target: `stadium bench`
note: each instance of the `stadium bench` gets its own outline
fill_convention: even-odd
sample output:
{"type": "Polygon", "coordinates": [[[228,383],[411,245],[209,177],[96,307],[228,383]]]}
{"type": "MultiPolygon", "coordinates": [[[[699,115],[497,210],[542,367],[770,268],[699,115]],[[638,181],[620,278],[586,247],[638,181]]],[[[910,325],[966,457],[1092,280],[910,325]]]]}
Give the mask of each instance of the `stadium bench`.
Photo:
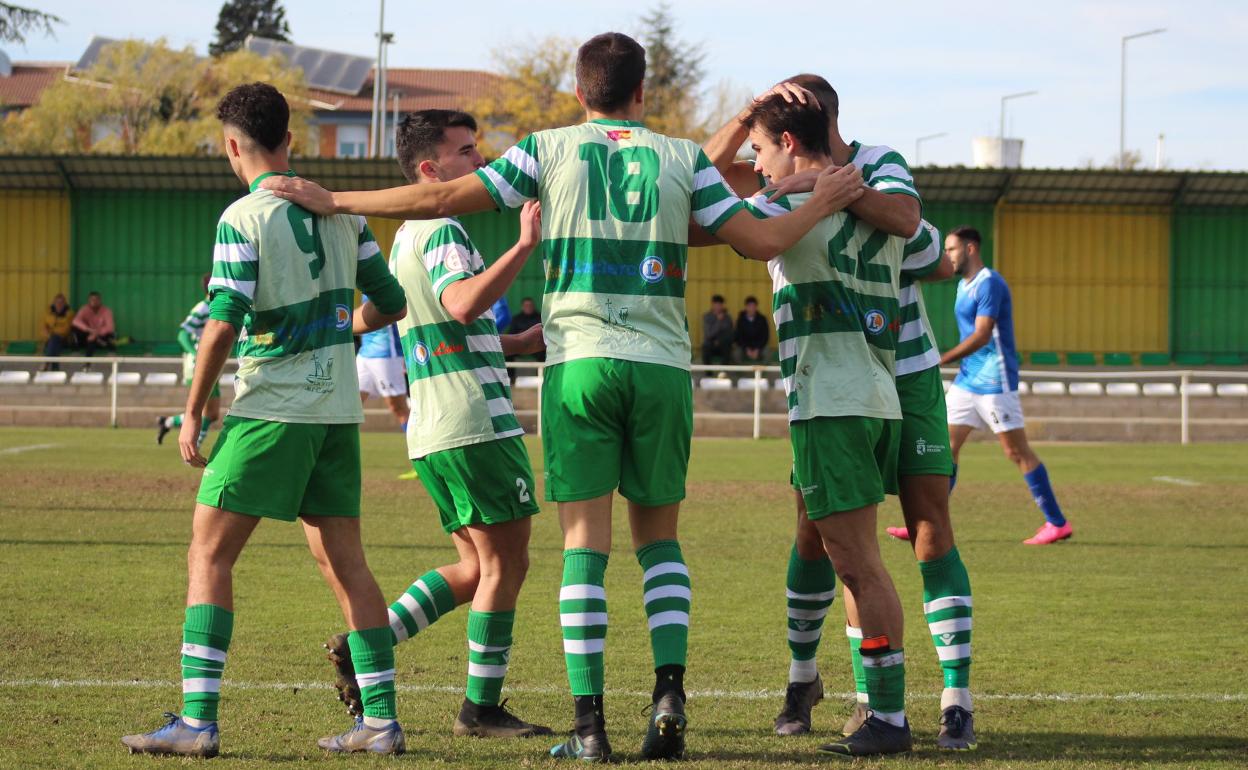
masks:
{"type": "Polygon", "coordinates": [[[1219,354],[1214,356],[1212,363],[1216,366],[1230,366],[1232,367],[1244,365],[1244,359],[1238,354],[1231,354],[1219,354]]]}
{"type": "Polygon", "coordinates": [[[1018,384],[1018,393],[1021,395],[1027,395],[1030,391],[1030,387],[1028,383],[1020,380],[1018,384]]]}
{"type": "Polygon", "coordinates": [[[145,386],[173,386],[178,384],[178,374],[171,372],[149,372],[144,379],[145,386]]]}
{"type": "Polygon", "coordinates": [[[151,354],[155,356],[180,356],[184,352],[181,346],[175,342],[164,342],[155,344],[152,349],[151,354]]]}
{"type": "Polygon", "coordinates": [[[145,349],[144,344],[132,342],[117,345],[114,353],[118,356],[140,356],[144,354],[145,349]]]}
{"type": "Polygon", "coordinates": [[[732,387],[732,381],[726,378],[704,377],[699,380],[698,385],[699,389],[706,390],[730,390],[732,387]]]}
{"type": "Polygon", "coordinates": [[[1137,397],[1140,395],[1140,384],[1129,382],[1115,382],[1106,384],[1105,389],[1107,395],[1112,396],[1137,397]]]}
{"type": "Polygon", "coordinates": [[[1147,352],[1141,354],[1140,359],[1141,366],[1152,367],[1165,367],[1171,364],[1170,354],[1158,352],[1147,352]]]}
{"type": "Polygon", "coordinates": [[[1030,361],[1033,366],[1059,366],[1061,363],[1059,355],[1054,352],[1032,352],[1030,355],[1030,361]]]}
{"type": "Polygon", "coordinates": [[[1210,364],[1210,356],[1198,353],[1185,353],[1174,356],[1174,362],[1181,366],[1206,366],[1210,364]]]}
{"type": "Polygon", "coordinates": [[[1248,383],[1225,383],[1218,385],[1216,390],[1219,397],[1248,397],[1248,383]]]}
{"type": "Polygon", "coordinates": [[[1145,383],[1142,387],[1143,396],[1157,397],[1178,396],[1178,387],[1173,383],[1167,382],[1165,383],[1145,383]]]}
{"type": "Polygon", "coordinates": [[[1052,396],[1065,394],[1065,387],[1062,382],[1054,381],[1039,381],[1031,384],[1031,392],[1035,395],[1052,396]]]}
{"type": "Polygon", "coordinates": [[[33,341],[13,341],[8,343],[6,352],[10,355],[35,355],[37,351],[37,343],[33,341]]]}
{"type": "Polygon", "coordinates": [[[759,390],[766,391],[770,389],[770,381],[764,378],[756,379],[749,377],[742,377],[738,382],[736,386],[738,390],[749,391],[759,390]]]}
{"type": "Polygon", "coordinates": [[[222,374],[218,381],[219,385],[223,387],[233,387],[236,379],[236,373],[228,372],[222,374]]]}
{"type": "Polygon", "coordinates": [[[34,374],[33,380],[34,384],[63,384],[67,382],[68,378],[68,373],[64,371],[41,371],[34,374]]]}
{"type": "Polygon", "coordinates": [[[1108,366],[1124,366],[1128,367],[1133,365],[1134,361],[1132,353],[1120,353],[1112,352],[1103,354],[1103,363],[1108,366]]]}
{"type": "Polygon", "coordinates": [[[118,385],[139,385],[141,382],[141,373],[130,371],[119,371],[114,378],[114,382],[118,385]]]}
{"type": "Polygon", "coordinates": [[[1069,393],[1073,396],[1100,396],[1104,394],[1103,386],[1099,383],[1093,382],[1074,382],[1069,385],[1069,393]]]}
{"type": "Polygon", "coordinates": [[[104,380],[104,373],[100,371],[79,371],[74,373],[70,379],[70,384],[77,385],[96,385],[103,384],[104,380]]]}
{"type": "Polygon", "coordinates": [[[31,374],[27,371],[6,370],[0,372],[0,384],[5,385],[26,385],[30,380],[31,374]]]}
{"type": "Polygon", "coordinates": [[[1083,352],[1068,352],[1066,355],[1067,364],[1071,366],[1096,366],[1097,364],[1095,353],[1083,352]]]}
{"type": "Polygon", "coordinates": [[[540,386],[541,378],[535,375],[522,375],[516,377],[514,387],[518,389],[538,389],[540,386]]]}
{"type": "Polygon", "coordinates": [[[1186,387],[1181,391],[1192,397],[1210,397],[1214,395],[1214,386],[1210,383],[1188,383],[1186,387]]]}

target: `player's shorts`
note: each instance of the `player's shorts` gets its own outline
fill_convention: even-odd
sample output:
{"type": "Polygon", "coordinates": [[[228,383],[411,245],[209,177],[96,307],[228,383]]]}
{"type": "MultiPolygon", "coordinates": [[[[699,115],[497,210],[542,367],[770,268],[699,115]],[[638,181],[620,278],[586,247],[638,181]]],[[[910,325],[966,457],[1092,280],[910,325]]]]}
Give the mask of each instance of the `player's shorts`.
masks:
{"type": "Polygon", "coordinates": [[[468,525],[488,525],[504,523],[536,514],[540,510],[533,498],[536,492],[530,461],[521,436],[505,438],[438,451],[411,462],[438,510],[442,527],[448,534],[468,525]]]}
{"type": "Polygon", "coordinates": [[[327,516],[358,517],[360,513],[361,472],[358,424],[322,424],[288,423],[227,416],[203,474],[197,499],[199,503],[237,513],[293,522],[298,516],[327,516]]]}
{"type": "Polygon", "coordinates": [[[402,357],[372,358],[356,356],[356,364],[360,392],[371,396],[388,397],[407,396],[409,391],[402,357]]]}
{"type": "Polygon", "coordinates": [[[897,494],[897,453],[902,421],[877,418],[851,416],[847,417],[819,417],[790,423],[790,434],[794,457],[793,479],[805,502],[808,518],[815,520],[838,513],[851,511],[882,502],[886,494],[897,494]]]}
{"type": "Polygon", "coordinates": [[[553,501],[575,501],[595,498],[618,489],[623,497],[640,505],[657,506],[683,501],[692,432],[692,388],[689,372],[675,367],[608,358],[585,358],[552,365],[544,370],[542,393],[542,425],[547,499],[553,501]]]}
{"type": "MultiPolygon", "coordinates": [[[[182,370],[184,386],[189,388],[193,382],[195,363],[195,355],[188,353],[184,353],[182,370]]],[[[220,398],[221,394],[219,381],[214,383],[210,394],[210,398],[220,398]]]]}
{"type": "Polygon", "coordinates": [[[980,429],[989,428],[995,433],[999,433],[1024,428],[1024,417],[1017,391],[992,394],[976,394],[955,384],[951,386],[946,396],[949,425],[962,425],[980,429]]]}
{"type": "Polygon", "coordinates": [[[952,476],[953,468],[943,383],[938,367],[933,366],[925,370],[897,377],[896,383],[902,414],[902,421],[897,472],[899,476],[934,475],[952,476]]]}

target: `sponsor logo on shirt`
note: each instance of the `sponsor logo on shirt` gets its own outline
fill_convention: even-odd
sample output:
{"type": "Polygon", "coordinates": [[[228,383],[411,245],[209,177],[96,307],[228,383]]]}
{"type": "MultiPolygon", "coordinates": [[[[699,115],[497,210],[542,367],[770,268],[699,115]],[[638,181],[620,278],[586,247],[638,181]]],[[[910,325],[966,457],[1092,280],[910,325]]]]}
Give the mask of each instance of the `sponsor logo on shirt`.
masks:
{"type": "Polygon", "coordinates": [[[916,442],[915,447],[917,455],[922,456],[926,454],[939,454],[945,450],[944,445],[927,443],[924,438],[919,438],[916,442]]]}
{"type": "Polygon", "coordinates": [[[616,129],[607,131],[607,137],[612,141],[631,140],[631,129],[616,129]]]}
{"type": "Polygon", "coordinates": [[[643,279],[648,283],[657,283],[663,279],[665,272],[665,266],[662,260],[656,256],[648,256],[641,262],[640,269],[640,273],[643,279]]]}
{"type": "Polygon", "coordinates": [[[305,389],[312,392],[328,394],[334,391],[333,369],[334,359],[330,356],[323,364],[318,354],[314,352],[311,361],[313,371],[305,379],[308,385],[305,389]]]}
{"type": "Polygon", "coordinates": [[[347,329],[351,326],[352,320],[352,314],[350,308],[345,305],[340,304],[335,306],[335,326],[337,330],[342,331],[347,329]]]}
{"type": "Polygon", "coordinates": [[[422,341],[416,341],[412,346],[410,357],[413,363],[423,366],[427,364],[430,358],[430,351],[426,344],[422,341]]]}
{"type": "Polygon", "coordinates": [[[441,356],[463,352],[464,348],[464,345],[448,345],[445,341],[441,341],[432,354],[435,356],[441,356]]]}
{"type": "Polygon", "coordinates": [[[882,311],[875,309],[870,309],[864,315],[864,320],[865,330],[872,335],[877,335],[884,331],[888,326],[888,319],[882,311]]]}
{"type": "Polygon", "coordinates": [[[584,275],[624,277],[640,273],[644,279],[653,283],[664,277],[683,280],[686,274],[678,264],[666,265],[657,257],[646,257],[639,269],[628,263],[597,262],[587,261],[570,265],[553,263],[549,264],[546,272],[547,280],[557,281],[565,276],[584,275]],[[654,260],[659,264],[659,275],[652,279],[647,277],[647,261],[654,260]]]}

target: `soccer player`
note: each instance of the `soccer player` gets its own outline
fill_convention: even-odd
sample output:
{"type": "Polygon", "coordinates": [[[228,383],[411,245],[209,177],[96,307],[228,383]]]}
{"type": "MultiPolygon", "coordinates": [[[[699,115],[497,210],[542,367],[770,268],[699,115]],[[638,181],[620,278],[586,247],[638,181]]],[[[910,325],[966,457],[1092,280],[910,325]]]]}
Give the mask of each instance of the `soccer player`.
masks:
{"type": "Polygon", "coordinates": [[[980,251],[981,236],[976,229],[965,226],[953,229],[945,238],[945,248],[960,279],[957,288],[955,311],[961,341],[942,355],[941,364],[960,362],[960,371],[946,396],[953,457],[955,468],[962,447],[972,430],[989,427],[996,435],[1007,458],[1019,468],[1045,521],[1033,536],[1023,541],[1030,545],[1047,545],[1071,538],[1073,532],[1056,499],[1045,467],[1028,444],[1018,392],[1018,363],[1015,345],[1010,291],[1003,277],[984,265],[980,251]]]}
{"type": "MultiPolygon", "coordinates": [[[[458,220],[451,218],[407,222],[398,230],[389,266],[406,293],[407,317],[398,324],[415,408],[407,436],[410,457],[460,555],[458,562],[425,572],[388,610],[395,645],[410,639],[461,604],[471,601],[467,626],[469,653],[467,694],[453,728],[454,735],[517,737],[553,734],[550,729],[523,721],[500,706],[500,692],[509,662],[516,602],[528,567],[529,517],[537,512],[533,475],[511,399],[504,354],[529,354],[544,348],[540,323],[520,335],[499,335],[491,306],[506,291],[540,239],[540,204],[528,203],[522,213],[520,239],[488,269],[458,220]]],[[[409,114],[396,129],[400,168],[411,184],[430,184],[466,176],[485,164],[474,141],[477,124],[469,114],[447,110],[428,110],[409,114]]],[[[326,645],[338,670],[340,695],[352,713],[360,711],[359,690],[346,646],[347,634],[337,634],[326,645]]]]}
{"type": "MultiPolygon", "coordinates": [[[[825,218],[810,234],[767,264],[773,280],[773,315],[777,324],[781,366],[787,396],[794,461],[793,479],[833,568],[856,598],[863,636],[861,650],[871,713],[852,734],[820,748],[824,753],[858,756],[898,753],[910,750],[911,738],[904,706],[903,618],[897,594],[882,562],[875,533],[877,507],[887,492],[896,492],[896,468],[902,416],[894,379],[894,363],[900,319],[898,279],[903,259],[904,239],[886,236],[853,215],[841,214],[825,218]]],[[[804,103],[772,94],[755,103],[742,121],[757,157],[757,170],[772,181],[815,168],[821,171],[832,164],[829,113],[813,98],[804,103]]],[[[783,196],[771,201],[762,193],[746,202],[757,217],[777,216],[806,204],[807,194],[783,196]]],[[[798,624],[821,619],[817,608],[798,612],[789,611],[798,624]]]]}
{"type": "Polygon", "coordinates": [[[210,307],[178,443],[185,463],[204,470],[194,514],[188,560],[188,587],[182,649],[183,709],[154,732],[121,738],[130,751],[212,757],[220,751],[217,723],[220,684],[233,629],[232,567],[261,519],[301,520],[308,544],[350,627],[350,654],[362,688],[363,714],[347,732],[320,740],[319,746],[333,752],[403,753],[404,733],[395,719],[393,640],[382,595],[366,563],[360,539],[360,469],[358,425],[363,417],[355,373],[352,335],[381,328],[405,316],[403,291],[391,275],[363,218],[350,216],[318,217],[258,187],[264,178],[289,172],[289,110],[285,98],[269,84],[253,83],[231,89],[218,105],[227,157],[235,174],[251,191],[226,209],[218,224],[210,287],[210,307]],[[209,460],[198,452],[198,433],[204,407],[242,326],[245,330],[233,405],[209,460]],[[357,286],[373,299],[351,313],[351,303],[357,286]]]}
{"type": "MultiPolygon", "coordinates": [[[[925,614],[945,677],[938,746],[953,750],[973,749],[976,745],[969,692],[971,605],[969,578],[955,545],[947,507],[952,469],[938,352],[917,281],[945,280],[954,273],[948,258],[943,259],[939,233],[924,221],[906,243],[899,283],[900,316],[895,366],[902,421],[898,460],[900,498],[906,522],[920,534],[913,544],[923,580],[925,614]]],[[[785,703],[774,724],[779,735],[798,735],[811,731],[811,709],[824,695],[815,660],[824,619],[834,597],[834,572],[799,492],[797,531],[786,580],[791,661],[785,703]]],[[[833,162],[864,156],[872,159],[864,168],[866,183],[882,201],[864,196],[849,211],[882,233],[909,224],[902,215],[918,205],[919,196],[903,156],[888,147],[844,143],[837,126],[838,96],[825,79],[807,73],[780,84],[771,92],[791,101],[816,98],[829,114],[829,141],[833,162]]],[[[862,633],[852,591],[844,591],[849,641],[858,702],[842,732],[851,736],[868,716],[866,680],[859,647],[862,633]]],[[[727,126],[717,134],[718,143],[710,148],[717,163],[730,162],[744,137],[743,129],[727,126]]],[[[779,192],[802,189],[802,174],[795,174],[767,188],[779,192]]],[[[757,186],[758,174],[729,171],[738,184],[757,186]]]]}
{"type": "Polygon", "coordinates": [[[356,360],[357,376],[359,381],[361,402],[365,404],[370,396],[377,396],[383,399],[400,427],[405,431],[409,417],[409,410],[403,354],[397,326],[392,324],[386,328],[362,335],[356,360]]]}
{"type": "MultiPolygon", "coordinates": [[[[205,274],[202,279],[202,285],[206,296],[194,305],[180,326],[177,340],[183,351],[183,375],[184,383],[188,388],[192,385],[197,348],[210,313],[208,290],[211,274],[205,274]]],[[[205,405],[198,440],[201,445],[206,437],[211,426],[220,417],[220,384],[214,382],[209,398],[205,405]]],[[[161,444],[165,436],[172,428],[181,426],[183,417],[181,414],[157,418],[157,443],[161,444]]]]}
{"type": "Polygon", "coordinates": [[[547,499],[557,502],[564,533],[564,570],[560,601],[565,657],[575,706],[574,735],[551,751],[553,756],[602,761],[610,755],[603,710],[603,653],[608,620],[604,576],[611,544],[612,495],[617,488],[628,501],[633,545],[641,567],[656,679],[642,756],[653,759],[683,756],[686,724],[683,688],[690,604],[690,581],[677,536],[678,503],[683,499],[692,428],[691,351],[685,316],[685,273],[690,219],[747,255],[767,259],[789,247],[819,221],[861,196],[861,175],[851,166],[821,176],[809,203],[791,215],[761,222],[748,215],[696,143],[653,133],[643,126],[645,49],[624,34],[608,33],[591,38],[578,50],[576,93],[588,116],[585,124],[534,133],[477,173],[445,183],[363,192],[331,193],[303,180],[273,181],[273,189],[317,211],[412,217],[442,216],[541,201],[547,281],[543,310],[548,352],[542,394],[544,448],[547,499]]]}

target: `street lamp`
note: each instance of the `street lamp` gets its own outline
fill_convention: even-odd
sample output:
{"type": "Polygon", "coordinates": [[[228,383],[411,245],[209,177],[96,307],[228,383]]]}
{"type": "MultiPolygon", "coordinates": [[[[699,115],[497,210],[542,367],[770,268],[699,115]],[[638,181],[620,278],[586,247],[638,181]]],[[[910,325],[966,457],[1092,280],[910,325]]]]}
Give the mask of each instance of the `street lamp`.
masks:
{"type": "Polygon", "coordinates": [[[1127,53],[1127,41],[1134,39],[1159,34],[1165,32],[1167,28],[1158,28],[1121,37],[1121,74],[1120,97],[1120,136],[1118,160],[1120,168],[1126,169],[1125,155],[1125,113],[1126,91],[1127,53]]]}
{"type": "Polygon", "coordinates": [[[1005,127],[1006,105],[1007,100],[1031,96],[1040,93],[1036,90],[1014,93],[1001,97],[1000,119],[999,138],[1003,142],[1005,138],[1005,127]]]}
{"type": "Polygon", "coordinates": [[[920,137],[915,140],[914,167],[917,167],[921,165],[921,144],[926,141],[947,136],[947,132],[941,132],[920,137]]]}

